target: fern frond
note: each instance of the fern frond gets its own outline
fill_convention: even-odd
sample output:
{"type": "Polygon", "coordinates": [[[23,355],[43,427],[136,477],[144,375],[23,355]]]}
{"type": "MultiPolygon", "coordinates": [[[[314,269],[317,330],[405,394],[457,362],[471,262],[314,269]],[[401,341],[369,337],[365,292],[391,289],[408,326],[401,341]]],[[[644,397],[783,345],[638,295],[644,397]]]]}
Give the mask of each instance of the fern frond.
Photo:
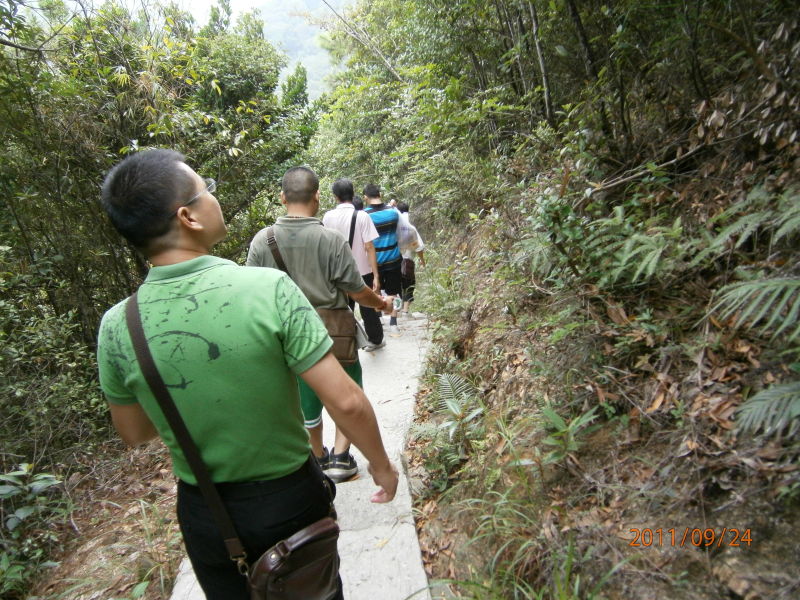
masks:
{"type": "Polygon", "coordinates": [[[461,459],[461,454],[460,449],[457,445],[446,444],[439,447],[438,458],[448,472],[450,471],[460,463],[461,459]]]}
{"type": "Polygon", "coordinates": [[[723,231],[720,236],[727,233],[728,238],[738,235],[738,238],[734,246],[738,250],[752,235],[756,230],[769,223],[774,214],[770,211],[763,211],[744,216],[723,231]]]}
{"type": "Polygon", "coordinates": [[[800,233],[800,194],[794,193],[790,195],[787,193],[783,198],[781,209],[781,213],[777,220],[776,226],[778,228],[774,235],[773,241],[778,242],[783,238],[795,234],[800,233]]]}
{"type": "Polygon", "coordinates": [[[642,260],[639,267],[634,274],[631,281],[637,281],[642,273],[645,275],[645,279],[649,279],[653,277],[666,246],[662,245],[651,250],[642,260]]]}
{"type": "Polygon", "coordinates": [[[793,420],[800,416],[800,380],[791,383],[776,385],[760,392],[740,406],[736,413],[736,424],[737,430],[756,433],[761,429],[767,434],[778,432],[782,430],[793,420]]]}
{"type": "Polygon", "coordinates": [[[744,215],[734,222],[723,229],[712,242],[712,247],[719,249],[723,249],[731,238],[736,236],[737,240],[733,247],[738,248],[744,244],[756,230],[768,224],[771,219],[774,215],[771,211],[760,211],[744,215]]]}
{"type": "Polygon", "coordinates": [[[786,215],[780,224],[780,227],[773,238],[775,243],[783,238],[796,233],[800,233],[800,200],[799,203],[796,214],[786,215]]]}
{"type": "Polygon", "coordinates": [[[410,439],[417,440],[434,440],[439,435],[441,430],[435,423],[429,422],[425,422],[423,423],[413,423],[409,428],[408,434],[410,439]]]}
{"type": "Polygon", "coordinates": [[[558,260],[554,256],[552,243],[546,235],[539,233],[535,233],[529,237],[521,239],[515,246],[516,251],[511,258],[511,265],[516,268],[528,268],[534,275],[545,276],[552,269],[553,265],[558,260]]]}
{"type": "Polygon", "coordinates": [[[762,334],[775,327],[772,339],[789,330],[789,341],[793,340],[800,335],[800,323],[797,318],[800,313],[800,278],[774,278],[730,284],[720,289],[718,293],[720,299],[710,312],[720,311],[721,317],[725,319],[736,314],[735,326],[740,327],[744,325],[754,329],[760,324],[758,331],[762,334]]]}
{"type": "Polygon", "coordinates": [[[647,242],[642,243],[640,236],[631,236],[625,243],[621,251],[616,258],[617,267],[612,271],[610,279],[613,282],[619,280],[625,272],[629,269],[630,265],[638,255],[648,250],[647,242]]]}
{"type": "Polygon", "coordinates": [[[478,391],[471,383],[462,377],[455,374],[448,373],[439,375],[438,388],[439,395],[444,399],[457,399],[467,397],[471,397],[477,395],[478,391]]]}
{"type": "Polygon", "coordinates": [[[634,283],[652,279],[665,270],[665,266],[671,255],[682,254],[684,250],[668,238],[672,230],[665,228],[657,228],[647,233],[638,233],[629,237],[619,251],[615,253],[614,258],[615,267],[600,283],[613,283],[622,280],[634,283]]]}
{"type": "Polygon", "coordinates": [[[735,236],[736,240],[731,249],[738,249],[761,227],[772,231],[772,244],[784,238],[800,232],[800,197],[796,190],[790,190],[779,196],[775,196],[762,187],[752,189],[746,198],[736,203],[719,215],[712,219],[710,223],[725,222],[741,214],[733,223],[727,226],[709,242],[707,247],[700,252],[688,266],[694,267],[712,256],[721,254],[731,248],[729,243],[735,236]]]}
{"type": "Polygon", "coordinates": [[[694,267],[712,256],[720,255],[728,250],[728,243],[731,238],[738,236],[733,248],[738,250],[758,229],[771,223],[775,216],[774,211],[765,210],[748,214],[741,217],[736,221],[722,230],[719,234],[710,241],[708,247],[703,250],[690,262],[689,267],[694,267]]]}
{"type": "Polygon", "coordinates": [[[583,254],[590,254],[601,249],[605,252],[615,252],[625,244],[625,236],[619,232],[603,230],[590,235],[591,236],[580,244],[583,254]]]}
{"type": "Polygon", "coordinates": [[[745,197],[731,205],[721,213],[711,219],[710,223],[715,224],[720,221],[724,222],[742,213],[752,213],[761,211],[770,207],[775,197],[762,186],[757,186],[750,191],[745,197]]]}
{"type": "Polygon", "coordinates": [[[478,392],[477,388],[461,376],[454,374],[447,373],[439,375],[437,390],[439,399],[439,412],[458,414],[461,412],[460,408],[467,402],[473,399],[477,396],[478,392]]]}

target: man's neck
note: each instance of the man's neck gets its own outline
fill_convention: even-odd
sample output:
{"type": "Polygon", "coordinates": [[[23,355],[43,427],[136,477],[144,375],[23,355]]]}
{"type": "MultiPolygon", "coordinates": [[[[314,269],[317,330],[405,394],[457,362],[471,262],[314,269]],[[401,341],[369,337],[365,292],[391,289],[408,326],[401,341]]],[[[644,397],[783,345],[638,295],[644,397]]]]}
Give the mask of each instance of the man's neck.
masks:
{"type": "Polygon", "coordinates": [[[287,212],[286,216],[289,217],[299,218],[302,217],[316,217],[316,211],[312,204],[307,205],[299,204],[288,204],[287,207],[287,212]]]}
{"type": "Polygon", "coordinates": [[[173,248],[157,252],[146,258],[154,266],[167,266],[195,259],[209,254],[209,252],[204,251],[179,248],[173,248]]]}
{"type": "Polygon", "coordinates": [[[369,204],[370,206],[381,205],[383,204],[383,200],[380,198],[369,198],[369,204]]]}

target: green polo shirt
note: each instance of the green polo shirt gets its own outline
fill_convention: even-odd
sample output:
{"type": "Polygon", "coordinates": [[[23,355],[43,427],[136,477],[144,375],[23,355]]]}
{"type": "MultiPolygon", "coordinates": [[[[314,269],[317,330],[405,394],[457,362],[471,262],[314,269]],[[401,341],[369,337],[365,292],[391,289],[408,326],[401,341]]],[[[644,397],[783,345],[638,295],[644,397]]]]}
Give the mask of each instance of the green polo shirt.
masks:
{"type": "MultiPolygon", "coordinates": [[[[138,293],[144,331],[156,364],[215,482],[236,482],[274,479],[295,471],[307,460],[310,450],[301,412],[295,375],[304,372],[318,362],[333,346],[324,326],[302,292],[286,275],[274,269],[241,267],[218,257],[205,256],[173,265],[152,268],[138,293]]],[[[160,409],[140,371],[126,325],[123,301],[111,308],[102,318],[98,342],[98,359],[101,386],[109,402],[117,404],[140,403],[172,454],[174,471],[179,478],[191,484],[197,483],[160,409]]]]}

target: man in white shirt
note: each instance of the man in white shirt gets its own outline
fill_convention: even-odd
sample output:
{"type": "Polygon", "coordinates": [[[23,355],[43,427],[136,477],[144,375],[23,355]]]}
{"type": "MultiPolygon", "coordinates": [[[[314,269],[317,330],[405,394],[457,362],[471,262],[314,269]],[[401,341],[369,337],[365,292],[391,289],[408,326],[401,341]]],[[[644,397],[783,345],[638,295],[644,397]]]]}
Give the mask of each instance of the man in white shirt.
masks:
{"type": "MultiPolygon", "coordinates": [[[[352,180],[340,177],[332,186],[332,191],[339,205],[325,214],[322,220],[324,226],[337,231],[348,241],[360,273],[366,285],[372,288],[376,293],[380,293],[381,286],[375,250],[373,241],[379,237],[377,230],[371,218],[364,212],[356,209],[353,203],[354,191],[352,180]]],[[[385,346],[385,341],[381,339],[370,339],[370,344],[363,350],[372,351],[385,346]]],[[[365,319],[369,318],[369,312],[376,312],[368,307],[361,306],[360,311],[365,319]]],[[[379,319],[380,315],[375,313],[375,318],[379,319]]]]}
{"type": "Polygon", "coordinates": [[[410,223],[408,212],[410,208],[406,202],[398,202],[397,207],[400,213],[400,219],[398,223],[398,242],[403,260],[401,267],[401,282],[403,306],[402,311],[408,316],[410,308],[410,304],[414,299],[414,293],[416,281],[415,274],[415,258],[419,260],[421,266],[425,268],[424,250],[425,246],[415,226],[410,223]]]}

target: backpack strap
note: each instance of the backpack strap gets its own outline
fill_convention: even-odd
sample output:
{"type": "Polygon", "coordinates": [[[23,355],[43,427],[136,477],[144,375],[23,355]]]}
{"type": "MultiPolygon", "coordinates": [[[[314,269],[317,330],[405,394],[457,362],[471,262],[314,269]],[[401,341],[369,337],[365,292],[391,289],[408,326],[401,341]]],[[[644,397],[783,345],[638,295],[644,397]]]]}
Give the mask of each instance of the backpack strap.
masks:
{"type": "Polygon", "coordinates": [[[231,519],[197,447],[188,430],[183,419],[168,390],[152,357],[142,325],[136,292],[126,302],[126,320],[136,357],[143,375],[160,407],[196,479],[197,483],[211,510],[214,520],[222,535],[231,560],[236,562],[241,573],[247,573],[246,553],[231,519]]]}
{"type": "Polygon", "coordinates": [[[267,242],[277,266],[281,270],[291,277],[291,276],[279,250],[272,226],[267,228],[267,242]]]}
{"type": "Polygon", "coordinates": [[[349,237],[349,245],[352,251],[353,245],[354,235],[358,211],[354,209],[353,214],[351,222],[349,237]]]}

